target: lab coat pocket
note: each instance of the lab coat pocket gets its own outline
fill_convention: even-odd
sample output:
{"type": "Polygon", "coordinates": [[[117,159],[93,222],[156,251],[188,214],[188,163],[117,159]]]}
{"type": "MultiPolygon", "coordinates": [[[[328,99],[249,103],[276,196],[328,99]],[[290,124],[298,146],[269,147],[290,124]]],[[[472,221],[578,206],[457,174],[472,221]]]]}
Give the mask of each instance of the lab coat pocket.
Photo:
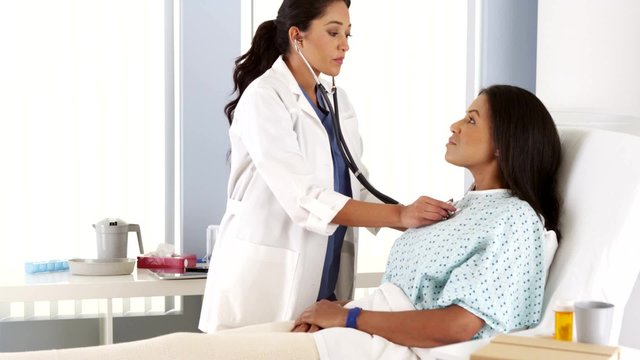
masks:
{"type": "Polygon", "coordinates": [[[236,239],[226,244],[225,255],[219,258],[221,273],[216,277],[220,287],[220,321],[226,327],[234,327],[260,323],[291,319],[293,293],[295,289],[293,282],[298,262],[299,253],[291,250],[262,245],[236,239]]]}

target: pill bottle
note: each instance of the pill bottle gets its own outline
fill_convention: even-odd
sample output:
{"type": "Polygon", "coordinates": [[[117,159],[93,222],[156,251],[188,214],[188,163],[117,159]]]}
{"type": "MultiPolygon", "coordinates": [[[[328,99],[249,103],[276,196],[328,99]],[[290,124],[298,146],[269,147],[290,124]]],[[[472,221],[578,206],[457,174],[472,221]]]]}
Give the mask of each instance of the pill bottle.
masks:
{"type": "Polygon", "coordinates": [[[556,340],[567,341],[573,341],[573,336],[574,306],[572,301],[564,300],[560,300],[555,303],[554,307],[555,317],[555,332],[554,337],[556,340]]]}

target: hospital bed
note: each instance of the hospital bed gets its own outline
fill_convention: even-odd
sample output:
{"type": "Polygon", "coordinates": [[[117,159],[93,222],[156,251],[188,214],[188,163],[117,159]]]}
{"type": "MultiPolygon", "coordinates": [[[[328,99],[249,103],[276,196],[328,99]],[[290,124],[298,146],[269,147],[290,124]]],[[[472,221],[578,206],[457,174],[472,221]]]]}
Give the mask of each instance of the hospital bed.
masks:
{"type": "MultiPolygon", "coordinates": [[[[563,201],[561,219],[562,238],[551,266],[546,287],[542,322],[533,331],[543,334],[551,334],[553,326],[552,304],[558,299],[592,299],[603,300],[614,304],[616,308],[613,321],[612,340],[617,343],[622,330],[639,334],[640,330],[626,325],[640,322],[628,317],[640,314],[640,287],[634,290],[640,271],[640,166],[640,137],[611,131],[573,127],[561,127],[560,131],[564,156],[560,176],[560,190],[563,201]],[[630,299],[633,292],[637,298],[630,299]]],[[[112,345],[109,358],[116,359],[167,358],[167,342],[182,344],[180,358],[200,357],[207,347],[202,344],[207,335],[181,333],[129,343],[112,345]]],[[[0,359],[89,359],[105,353],[98,347],[54,351],[18,353],[14,355],[0,354],[0,359]]],[[[439,358],[462,359],[459,349],[472,349],[476,347],[462,345],[435,348],[430,351],[439,358]]],[[[380,276],[368,275],[357,278],[356,287],[375,286],[380,276]]],[[[640,347],[640,339],[635,343],[627,346],[640,347]]]]}
{"type": "MultiPolygon", "coordinates": [[[[611,338],[612,343],[625,345],[632,348],[640,348],[640,258],[640,137],[633,135],[605,130],[560,126],[559,130],[562,142],[563,162],[561,166],[559,188],[563,200],[560,227],[563,235],[550,269],[545,291],[543,317],[537,328],[528,331],[529,335],[538,334],[549,335],[553,333],[554,319],[553,304],[558,300],[571,300],[592,299],[613,303],[615,307],[611,338]]],[[[475,341],[468,344],[452,345],[431,350],[436,358],[461,359],[460,355],[475,350],[487,341],[475,341]]]]}

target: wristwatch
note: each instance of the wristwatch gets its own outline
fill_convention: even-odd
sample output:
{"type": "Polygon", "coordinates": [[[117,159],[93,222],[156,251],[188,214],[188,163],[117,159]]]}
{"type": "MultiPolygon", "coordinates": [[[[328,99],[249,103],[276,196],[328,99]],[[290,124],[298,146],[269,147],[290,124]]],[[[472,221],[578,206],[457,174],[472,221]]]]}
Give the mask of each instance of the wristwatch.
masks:
{"type": "Polygon", "coordinates": [[[362,310],[363,309],[359,307],[356,307],[349,309],[347,316],[345,327],[357,329],[357,319],[360,314],[362,310]]]}

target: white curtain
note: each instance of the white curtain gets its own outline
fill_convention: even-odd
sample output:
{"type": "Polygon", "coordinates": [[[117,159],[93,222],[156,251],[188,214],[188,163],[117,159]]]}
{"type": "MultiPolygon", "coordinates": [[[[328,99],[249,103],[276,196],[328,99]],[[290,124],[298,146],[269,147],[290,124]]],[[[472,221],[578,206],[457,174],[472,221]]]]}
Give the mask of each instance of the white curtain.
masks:
{"type": "MultiPolygon", "coordinates": [[[[22,0],[1,2],[0,11],[0,43],[2,48],[0,100],[0,162],[2,169],[0,192],[0,227],[4,253],[0,269],[22,271],[23,261],[96,257],[95,233],[91,225],[104,217],[119,217],[130,223],[140,223],[145,249],[155,249],[165,238],[165,83],[164,2],[156,0],[22,0]]],[[[129,258],[138,255],[134,234],[130,237],[129,258]]]]}

